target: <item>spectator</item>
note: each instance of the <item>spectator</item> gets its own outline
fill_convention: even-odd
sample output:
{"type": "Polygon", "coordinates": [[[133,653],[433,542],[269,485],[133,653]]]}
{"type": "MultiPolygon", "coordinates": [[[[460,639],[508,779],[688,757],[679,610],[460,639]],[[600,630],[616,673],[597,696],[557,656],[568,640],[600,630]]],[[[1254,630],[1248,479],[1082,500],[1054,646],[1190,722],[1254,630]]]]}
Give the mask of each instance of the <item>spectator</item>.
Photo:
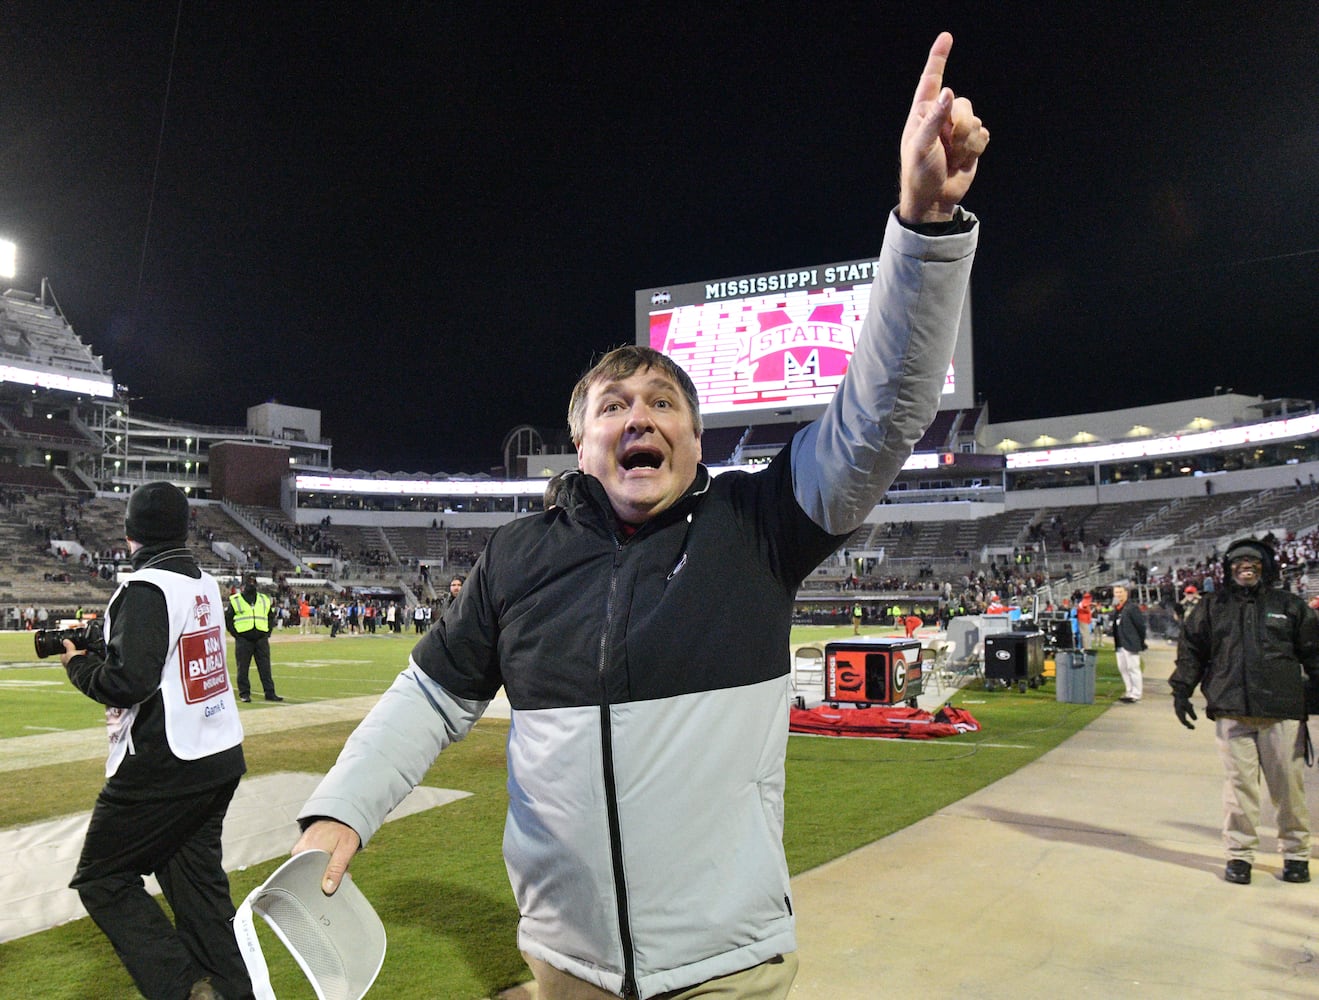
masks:
{"type": "Polygon", "coordinates": [[[1143,693],[1143,682],[1140,653],[1146,649],[1147,624],[1139,606],[1129,600],[1130,591],[1125,584],[1120,583],[1113,586],[1114,609],[1111,631],[1114,638],[1118,669],[1124,682],[1125,692],[1119,699],[1120,703],[1131,704],[1141,701],[1143,693]]]}
{"type": "Polygon", "coordinates": [[[1310,828],[1303,781],[1306,715],[1319,708],[1319,620],[1300,598],[1276,587],[1277,570],[1272,549],[1260,541],[1245,538],[1230,545],[1224,557],[1225,585],[1191,609],[1182,630],[1174,673],[1170,679],[1176,716],[1187,729],[1197,717],[1190,698],[1198,685],[1206,699],[1206,716],[1215,723],[1216,738],[1225,768],[1223,841],[1228,859],[1224,877],[1230,883],[1249,884],[1258,841],[1261,774],[1276,806],[1279,844],[1284,858],[1283,881],[1309,882],[1310,828]]]}

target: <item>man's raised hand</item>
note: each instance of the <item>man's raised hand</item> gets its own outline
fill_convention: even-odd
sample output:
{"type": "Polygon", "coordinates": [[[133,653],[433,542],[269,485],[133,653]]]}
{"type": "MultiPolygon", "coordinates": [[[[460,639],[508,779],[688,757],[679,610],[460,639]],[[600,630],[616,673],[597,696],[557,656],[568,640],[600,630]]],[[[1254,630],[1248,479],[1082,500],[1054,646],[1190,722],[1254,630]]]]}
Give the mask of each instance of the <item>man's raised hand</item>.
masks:
{"type": "Polygon", "coordinates": [[[943,73],[953,41],[952,36],[944,31],[934,42],[916,90],[901,141],[901,188],[898,211],[900,218],[907,223],[947,221],[968,190],[976,173],[979,157],[989,142],[989,132],[974,114],[970,100],[955,97],[952,90],[943,86],[943,73]]]}

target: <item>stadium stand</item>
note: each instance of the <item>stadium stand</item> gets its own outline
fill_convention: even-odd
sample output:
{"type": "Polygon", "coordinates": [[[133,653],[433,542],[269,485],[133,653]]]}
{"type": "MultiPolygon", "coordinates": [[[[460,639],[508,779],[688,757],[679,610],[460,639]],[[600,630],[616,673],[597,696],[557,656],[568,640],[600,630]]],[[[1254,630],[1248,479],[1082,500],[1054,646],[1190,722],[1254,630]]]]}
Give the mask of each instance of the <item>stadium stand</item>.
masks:
{"type": "Polygon", "coordinates": [[[417,560],[431,558],[431,545],[429,537],[432,529],[421,527],[391,527],[382,530],[383,541],[395,559],[417,560]]]}
{"type": "MultiPolygon", "coordinates": [[[[431,578],[469,570],[500,523],[541,510],[544,480],[336,469],[316,411],[263,403],[248,410],[247,427],[201,426],[135,411],[134,398],[75,334],[44,284],[40,296],[10,290],[0,301],[0,466],[0,606],[103,604],[124,566],[122,523],[125,498],[141,482],[168,478],[193,498],[193,547],[203,565],[227,579],[251,568],[276,584],[286,605],[296,593],[312,593],[323,607],[363,592],[412,603],[437,596],[431,578]]],[[[992,425],[987,404],[940,412],[917,445],[917,458],[859,530],[802,587],[824,614],[845,614],[852,598],[873,603],[876,616],[907,606],[933,621],[952,606],[974,609],[992,590],[1026,603],[1038,595],[1054,602],[1085,587],[1106,588],[1119,575],[1137,578],[1141,600],[1166,601],[1183,580],[1212,578],[1214,553],[1236,534],[1270,535],[1288,548],[1290,583],[1308,589],[1319,572],[1314,541],[1319,535],[1319,419],[1310,400],[1271,400],[1229,393],[1157,406],[992,425]]],[[[797,419],[707,427],[702,443],[705,462],[715,468],[768,461],[803,424],[797,419]]],[[[506,467],[552,472],[576,465],[561,433],[510,433],[503,453],[506,467]]]]}
{"type": "Polygon", "coordinates": [[[743,425],[732,427],[716,427],[706,428],[702,436],[702,459],[709,464],[726,464],[735,462],[748,428],[743,425]]]}
{"type": "Polygon", "coordinates": [[[52,472],[40,467],[22,466],[0,463],[0,486],[9,486],[35,490],[64,491],[65,484],[52,472]]]}
{"type": "Polygon", "coordinates": [[[64,317],[33,294],[9,289],[0,299],[0,356],[21,362],[38,365],[58,372],[97,376],[105,375],[101,359],[94,355],[90,347],[79,340],[64,317]]]}
{"type": "Polygon", "coordinates": [[[96,447],[97,443],[94,438],[67,420],[54,418],[52,414],[44,418],[27,415],[13,408],[0,410],[0,437],[34,440],[51,445],[91,449],[96,447]]]}
{"type": "Polygon", "coordinates": [[[741,445],[741,451],[744,457],[769,457],[776,453],[790,441],[792,437],[804,424],[796,423],[794,424],[768,424],[754,425],[746,429],[746,433],[741,445]]]}
{"type": "Polygon", "coordinates": [[[916,450],[924,452],[950,450],[952,438],[955,430],[960,423],[962,410],[942,410],[937,413],[933,421],[922,437],[915,446],[916,450]]]}

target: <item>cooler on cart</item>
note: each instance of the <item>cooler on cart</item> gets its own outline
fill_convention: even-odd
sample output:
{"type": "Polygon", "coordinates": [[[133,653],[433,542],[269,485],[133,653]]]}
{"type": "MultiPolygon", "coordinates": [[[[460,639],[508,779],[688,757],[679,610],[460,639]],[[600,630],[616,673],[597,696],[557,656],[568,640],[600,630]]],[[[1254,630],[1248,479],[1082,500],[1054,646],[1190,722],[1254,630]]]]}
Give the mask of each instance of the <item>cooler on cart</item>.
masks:
{"type": "Polygon", "coordinates": [[[1043,684],[1044,636],[1039,631],[999,633],[985,637],[984,664],[985,685],[988,690],[998,684],[1008,687],[1017,686],[1022,693],[1043,684]]]}
{"type": "Polygon", "coordinates": [[[912,707],[917,707],[917,697],[923,692],[923,672],[921,662],[922,643],[916,639],[875,637],[827,642],[825,646],[824,701],[836,707],[847,705],[862,708],[874,705],[891,706],[905,702],[912,707]]]}

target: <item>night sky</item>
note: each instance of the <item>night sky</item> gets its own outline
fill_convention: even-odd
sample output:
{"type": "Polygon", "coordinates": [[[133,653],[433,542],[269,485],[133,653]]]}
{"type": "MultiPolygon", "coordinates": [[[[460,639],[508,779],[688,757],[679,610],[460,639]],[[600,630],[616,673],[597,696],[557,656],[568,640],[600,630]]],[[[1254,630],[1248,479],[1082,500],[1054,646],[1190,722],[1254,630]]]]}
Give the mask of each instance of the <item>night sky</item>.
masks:
{"type": "Polygon", "coordinates": [[[0,5],[0,234],[19,243],[19,288],[36,292],[45,276],[74,327],[151,415],[241,427],[248,406],[269,400],[320,409],[339,468],[478,473],[499,464],[502,437],[519,423],[561,427],[570,385],[598,353],[633,339],[634,290],[875,255],[896,193],[897,141],[927,49],[941,28],[956,38],[945,83],[972,100],[993,136],[967,204],[984,224],[973,282],[976,388],[997,422],[1211,395],[1217,385],[1256,395],[1319,398],[1315,327],[1319,309],[1319,4],[1305,2],[1068,4],[542,4],[532,14],[486,3],[5,2],[0,5]]]}

